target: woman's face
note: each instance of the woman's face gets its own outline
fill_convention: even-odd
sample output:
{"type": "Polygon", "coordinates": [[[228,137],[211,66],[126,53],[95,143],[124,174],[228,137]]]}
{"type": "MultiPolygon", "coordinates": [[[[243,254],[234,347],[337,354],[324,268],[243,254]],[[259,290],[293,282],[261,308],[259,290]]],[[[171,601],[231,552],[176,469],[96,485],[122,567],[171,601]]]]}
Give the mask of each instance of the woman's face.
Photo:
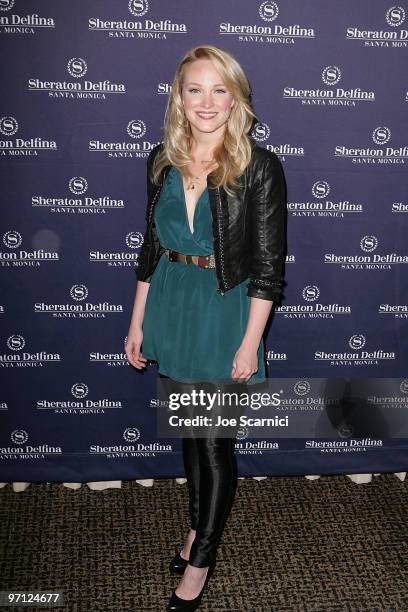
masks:
{"type": "Polygon", "coordinates": [[[224,84],[220,75],[210,60],[206,59],[198,59],[186,66],[182,88],[182,100],[186,116],[190,123],[193,134],[195,130],[206,133],[223,132],[235,101],[231,93],[224,84]]]}

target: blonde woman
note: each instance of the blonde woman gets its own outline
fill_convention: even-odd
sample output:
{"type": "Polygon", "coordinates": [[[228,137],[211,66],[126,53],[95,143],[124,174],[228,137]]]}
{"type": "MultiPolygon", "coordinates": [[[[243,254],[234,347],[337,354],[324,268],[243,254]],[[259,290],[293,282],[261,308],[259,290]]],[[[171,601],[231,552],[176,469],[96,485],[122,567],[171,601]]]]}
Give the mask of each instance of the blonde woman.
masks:
{"type": "MultiPolygon", "coordinates": [[[[249,83],[240,64],[230,53],[212,45],[201,45],[188,51],[178,64],[165,114],[163,143],[153,148],[147,160],[147,227],[136,271],[138,282],[126,347],[127,359],[140,371],[149,359],[158,361],[160,375],[174,382],[224,380],[245,384],[265,380],[263,333],[274,302],[280,299],[282,293],[286,214],[284,177],[282,167],[276,154],[257,145],[249,135],[256,118],[251,106],[249,83]]],[[[216,551],[234,499],[237,483],[237,469],[234,437],[187,437],[182,439],[183,459],[188,486],[191,527],[183,547],[170,562],[170,570],[183,576],[165,608],[171,612],[196,610],[215,565],[216,551]]]]}

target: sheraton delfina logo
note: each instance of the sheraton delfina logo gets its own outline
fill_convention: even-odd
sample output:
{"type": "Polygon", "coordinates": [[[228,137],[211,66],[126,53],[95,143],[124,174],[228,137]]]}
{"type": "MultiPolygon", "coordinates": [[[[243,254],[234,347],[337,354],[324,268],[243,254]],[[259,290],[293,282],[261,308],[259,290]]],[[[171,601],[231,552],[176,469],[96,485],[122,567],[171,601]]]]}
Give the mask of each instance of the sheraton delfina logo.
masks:
{"type": "Polygon", "coordinates": [[[394,146],[391,145],[391,129],[387,126],[377,126],[372,130],[371,139],[376,146],[365,146],[335,145],[334,152],[334,157],[347,159],[354,164],[394,164],[405,165],[408,161],[408,145],[394,146]]]}
{"type": "Polygon", "coordinates": [[[83,284],[76,284],[71,286],[68,293],[72,301],[68,302],[54,303],[39,301],[34,303],[34,313],[39,314],[46,314],[53,318],[86,319],[106,318],[110,315],[119,314],[123,314],[124,309],[122,304],[114,304],[107,301],[92,301],[88,299],[89,292],[87,286],[83,284]]]}
{"type": "Polygon", "coordinates": [[[10,435],[10,440],[12,445],[5,447],[0,447],[0,458],[2,461],[7,460],[30,460],[47,459],[51,456],[59,456],[63,454],[62,448],[59,446],[52,446],[43,442],[30,442],[28,431],[24,429],[14,429],[10,435]]]}
{"type": "Polygon", "coordinates": [[[89,262],[94,263],[103,263],[111,267],[133,267],[137,264],[138,258],[138,253],[134,252],[137,248],[142,247],[144,236],[141,232],[129,232],[125,237],[125,245],[134,251],[102,251],[99,249],[91,250],[89,253],[89,262]]]}
{"type": "Polygon", "coordinates": [[[406,20],[406,10],[402,5],[388,7],[381,21],[375,17],[375,9],[379,7],[380,3],[371,5],[370,11],[366,11],[366,15],[370,18],[370,25],[366,24],[356,26],[352,25],[347,27],[345,36],[347,40],[354,40],[360,42],[366,47],[383,47],[404,48],[408,48],[408,32],[406,20]],[[376,27],[371,26],[373,16],[378,25],[376,27]]]}
{"type": "MultiPolygon", "coordinates": [[[[339,266],[340,269],[355,270],[391,270],[392,266],[399,265],[408,264],[408,255],[384,251],[380,249],[380,252],[375,252],[379,246],[379,241],[376,235],[366,235],[361,237],[359,244],[360,252],[347,254],[340,254],[329,252],[324,253],[323,263],[339,266]]],[[[350,240],[347,242],[350,244],[350,240]]]]}
{"type": "Polygon", "coordinates": [[[26,341],[24,336],[18,333],[16,333],[6,338],[6,346],[9,350],[9,352],[0,352],[0,367],[5,367],[9,368],[18,367],[31,367],[29,368],[45,367],[50,363],[62,361],[59,353],[50,353],[44,350],[38,350],[33,352],[30,350],[23,350],[26,346],[26,341]]]}
{"type": "Polygon", "coordinates": [[[387,361],[392,361],[396,359],[396,353],[393,351],[387,351],[382,348],[367,346],[367,339],[363,334],[359,333],[351,336],[348,341],[348,346],[341,351],[335,351],[317,350],[314,354],[314,361],[331,367],[346,366],[362,367],[376,365],[385,365],[387,361]]]}
{"type": "Polygon", "coordinates": [[[106,100],[109,95],[126,93],[126,86],[122,83],[112,82],[106,79],[102,81],[94,81],[89,78],[84,78],[88,71],[88,65],[85,59],[78,57],[72,57],[67,61],[66,70],[70,78],[61,80],[52,80],[36,77],[32,77],[28,79],[28,92],[45,93],[49,98],[62,99],[60,98],[81,100],[84,99],[106,100]]]}
{"type": "Polygon", "coordinates": [[[302,200],[298,201],[291,201],[287,203],[287,208],[291,216],[302,217],[320,217],[343,218],[348,214],[363,213],[363,208],[362,204],[345,199],[340,199],[333,197],[329,197],[332,190],[330,183],[324,179],[319,179],[312,184],[311,189],[311,194],[313,199],[302,200]]]}
{"type": "Polygon", "coordinates": [[[0,33],[5,34],[39,34],[49,29],[54,29],[56,25],[54,17],[39,15],[38,13],[24,14],[20,14],[18,9],[25,11],[27,3],[23,0],[16,3],[15,0],[0,0],[0,33]]]}
{"type": "Polygon", "coordinates": [[[284,304],[276,307],[275,311],[277,315],[282,315],[288,319],[333,319],[338,316],[342,318],[351,314],[351,307],[349,304],[329,303],[325,303],[320,299],[320,288],[316,285],[307,285],[302,290],[301,295],[303,302],[292,304],[284,304]]]}
{"type": "Polygon", "coordinates": [[[285,86],[283,92],[283,99],[288,100],[296,100],[303,106],[331,106],[329,107],[345,106],[354,107],[361,102],[375,102],[375,92],[371,90],[365,90],[358,87],[339,86],[342,76],[342,71],[338,66],[332,65],[328,65],[323,68],[321,74],[321,80],[323,84],[312,88],[300,88],[293,86],[285,86]]]}
{"type": "Polygon", "coordinates": [[[90,445],[89,450],[89,455],[94,455],[103,456],[107,459],[119,459],[133,457],[142,457],[153,458],[159,456],[173,453],[173,449],[171,444],[163,444],[156,441],[142,441],[140,430],[134,426],[129,426],[123,431],[122,436],[125,442],[120,442],[108,444],[96,443],[90,445]]]}
{"type": "Polygon", "coordinates": [[[123,19],[104,18],[92,16],[88,21],[88,29],[93,32],[97,31],[102,32],[111,38],[162,39],[166,41],[169,35],[187,34],[187,27],[185,23],[172,21],[169,19],[149,19],[147,15],[150,8],[148,0],[129,0],[127,6],[130,16],[123,19]],[[137,19],[143,17],[145,19],[137,19]]]}
{"type": "Polygon", "coordinates": [[[252,23],[242,23],[238,24],[225,21],[219,23],[219,35],[235,36],[237,41],[250,43],[281,44],[295,44],[298,39],[315,39],[315,32],[314,28],[296,23],[289,24],[285,20],[283,24],[278,22],[281,17],[283,12],[282,20],[287,19],[287,12],[285,13],[285,3],[282,10],[277,2],[265,1],[258,5],[257,15],[255,14],[252,23]]]}
{"type": "Polygon", "coordinates": [[[31,203],[33,208],[46,209],[50,214],[73,215],[87,215],[106,214],[111,211],[119,209],[123,210],[125,206],[124,200],[119,198],[115,198],[105,194],[97,195],[88,191],[90,190],[87,178],[83,176],[74,176],[69,179],[67,185],[67,193],[70,192],[72,196],[63,193],[56,195],[51,195],[37,194],[32,196],[31,203]]]}
{"type": "Polygon", "coordinates": [[[44,152],[54,152],[58,149],[56,141],[52,140],[48,140],[39,136],[28,138],[21,136],[15,136],[19,130],[19,125],[17,119],[13,116],[2,116],[0,119],[0,157],[16,157],[37,156],[44,152]]]}
{"type": "Polygon", "coordinates": [[[56,414],[65,415],[79,415],[83,414],[96,415],[104,414],[109,410],[121,410],[123,406],[121,401],[106,397],[89,396],[89,386],[82,382],[77,382],[72,385],[70,391],[73,398],[44,398],[36,400],[36,409],[41,410],[52,411],[56,414]]]}
{"type": "Polygon", "coordinates": [[[147,125],[141,118],[136,118],[130,120],[125,127],[124,130],[130,140],[125,140],[105,141],[98,139],[89,140],[88,148],[89,152],[102,154],[107,158],[146,158],[150,152],[160,141],[156,143],[144,138],[147,132],[147,125]]]}
{"type": "Polygon", "coordinates": [[[253,127],[251,131],[252,138],[258,142],[265,143],[265,148],[277,154],[283,162],[285,160],[286,156],[303,157],[305,153],[304,148],[301,146],[290,145],[289,143],[274,144],[274,145],[268,142],[271,132],[269,125],[264,122],[257,122],[253,127]]]}
{"type": "Polygon", "coordinates": [[[0,267],[12,267],[16,268],[39,267],[45,262],[59,262],[59,253],[48,248],[43,248],[43,244],[53,245],[58,243],[58,238],[54,232],[47,230],[38,233],[30,239],[32,243],[38,243],[38,247],[33,249],[28,249],[20,248],[23,242],[23,236],[18,230],[9,230],[3,234],[2,239],[3,246],[8,250],[0,249],[0,267]]]}
{"type": "Polygon", "coordinates": [[[262,455],[280,450],[280,445],[278,441],[272,441],[264,439],[249,441],[244,439],[250,434],[245,426],[240,428],[237,434],[237,441],[235,444],[235,449],[238,455],[262,455]]]}
{"type": "Polygon", "coordinates": [[[408,304],[392,304],[387,302],[385,303],[381,303],[378,308],[378,314],[383,315],[390,315],[396,319],[403,319],[408,320],[408,304]]]}

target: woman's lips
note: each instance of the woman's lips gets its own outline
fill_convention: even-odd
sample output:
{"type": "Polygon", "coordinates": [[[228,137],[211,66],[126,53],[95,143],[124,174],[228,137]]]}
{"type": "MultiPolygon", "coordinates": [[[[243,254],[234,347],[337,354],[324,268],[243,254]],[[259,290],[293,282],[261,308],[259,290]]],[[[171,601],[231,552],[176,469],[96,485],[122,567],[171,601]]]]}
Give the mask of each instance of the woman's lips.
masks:
{"type": "Polygon", "coordinates": [[[197,112],[197,114],[200,118],[204,119],[209,120],[213,118],[218,114],[216,113],[205,113],[197,112]]]}

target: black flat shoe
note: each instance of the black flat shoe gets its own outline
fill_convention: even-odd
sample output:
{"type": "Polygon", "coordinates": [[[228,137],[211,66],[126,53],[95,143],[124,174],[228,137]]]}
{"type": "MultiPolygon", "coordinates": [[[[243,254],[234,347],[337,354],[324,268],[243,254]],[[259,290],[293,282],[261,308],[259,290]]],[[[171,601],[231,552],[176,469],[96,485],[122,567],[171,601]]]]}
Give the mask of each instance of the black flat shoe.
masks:
{"type": "Polygon", "coordinates": [[[203,595],[208,581],[214,570],[215,564],[215,560],[209,567],[204,584],[200,592],[194,599],[188,600],[183,599],[177,596],[174,589],[166,607],[166,612],[193,612],[200,606],[203,595]]]}
{"type": "Polygon", "coordinates": [[[171,561],[169,565],[170,572],[173,573],[179,574],[183,574],[188,563],[188,559],[185,559],[181,557],[180,552],[178,552],[171,561]]]}

